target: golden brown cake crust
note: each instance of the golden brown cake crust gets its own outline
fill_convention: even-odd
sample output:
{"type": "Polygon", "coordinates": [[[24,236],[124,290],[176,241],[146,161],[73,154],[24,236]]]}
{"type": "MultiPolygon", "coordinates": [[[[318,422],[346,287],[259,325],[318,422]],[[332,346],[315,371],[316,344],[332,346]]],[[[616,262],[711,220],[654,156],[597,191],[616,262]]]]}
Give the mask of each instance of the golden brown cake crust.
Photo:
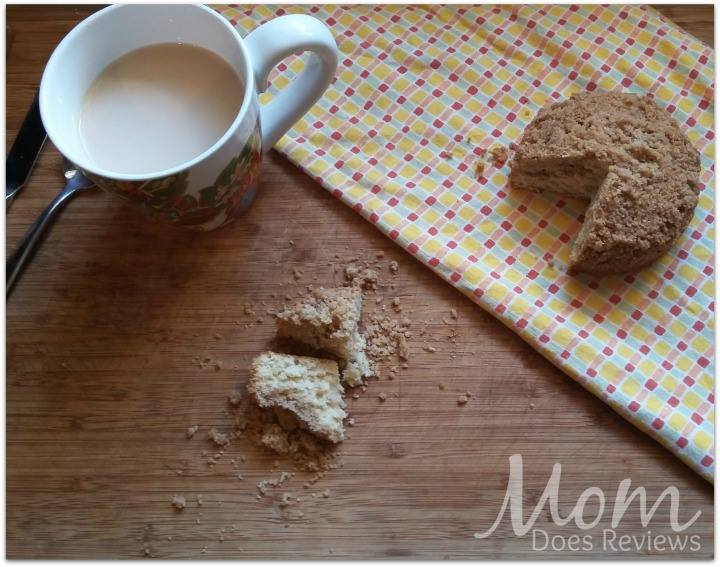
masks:
{"type": "Polygon", "coordinates": [[[559,194],[592,199],[571,253],[570,267],[578,271],[600,274],[620,273],[639,269],[665,253],[689,224],[698,199],[699,155],[672,117],[647,97],[612,91],[597,93],[578,93],[567,100],[545,107],[527,127],[511,164],[510,184],[515,188],[555,192],[559,194]]]}

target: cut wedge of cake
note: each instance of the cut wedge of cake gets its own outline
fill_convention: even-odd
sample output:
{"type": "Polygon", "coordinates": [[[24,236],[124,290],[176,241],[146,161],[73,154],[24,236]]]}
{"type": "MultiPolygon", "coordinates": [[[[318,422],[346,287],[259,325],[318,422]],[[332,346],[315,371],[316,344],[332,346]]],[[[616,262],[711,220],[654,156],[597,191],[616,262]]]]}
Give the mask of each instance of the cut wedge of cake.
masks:
{"type": "Polygon", "coordinates": [[[334,288],[316,288],[276,315],[276,322],[278,335],[296,340],[316,349],[322,349],[340,358],[345,364],[343,371],[343,382],[350,386],[359,385],[364,377],[370,377],[373,373],[365,352],[366,343],[358,328],[362,306],[362,292],[357,286],[334,288]]]}
{"type": "Polygon", "coordinates": [[[278,418],[285,422],[296,418],[305,429],[320,437],[336,443],[344,439],[345,402],[342,397],[343,389],[340,383],[337,363],[331,360],[282,354],[271,352],[265,352],[254,359],[251,368],[251,373],[248,390],[261,408],[273,408],[278,410],[278,418]]]}

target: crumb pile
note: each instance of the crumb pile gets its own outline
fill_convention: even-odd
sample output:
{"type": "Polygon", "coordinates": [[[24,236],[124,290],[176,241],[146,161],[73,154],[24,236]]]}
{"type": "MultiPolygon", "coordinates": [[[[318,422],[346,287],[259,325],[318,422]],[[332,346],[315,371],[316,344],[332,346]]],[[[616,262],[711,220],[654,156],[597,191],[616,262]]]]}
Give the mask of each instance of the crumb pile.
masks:
{"type": "MultiPolygon", "coordinates": [[[[265,353],[256,358],[252,366],[249,388],[250,400],[243,405],[242,431],[245,437],[274,453],[288,457],[302,470],[325,471],[332,467],[336,444],[345,438],[344,425],[354,425],[354,419],[346,417],[344,397],[346,393],[333,372],[336,361],[342,370],[342,384],[351,388],[358,386],[363,393],[367,387],[366,379],[376,375],[380,364],[395,356],[403,368],[408,368],[411,320],[407,317],[393,318],[384,305],[368,315],[363,326],[363,295],[376,293],[383,284],[379,281],[384,253],[378,253],[374,265],[355,258],[341,268],[345,285],[335,288],[309,287],[296,299],[286,296],[286,303],[276,313],[276,340],[291,354],[265,353]]],[[[400,298],[395,296],[390,304],[395,314],[402,312],[400,298]]],[[[397,261],[389,261],[386,268],[393,277],[399,272],[397,261]]],[[[389,369],[388,380],[398,378],[400,364],[389,369]]],[[[388,395],[381,393],[377,398],[384,402],[388,395]]],[[[353,392],[352,397],[357,400],[360,394],[353,392]]],[[[292,276],[297,280],[298,273],[295,269],[292,276]]],[[[382,303],[379,296],[375,304],[382,303]]]]}
{"type": "Polygon", "coordinates": [[[371,314],[370,320],[366,327],[367,355],[372,362],[376,363],[388,360],[391,356],[396,354],[402,362],[409,360],[409,351],[407,341],[412,335],[410,330],[411,322],[406,316],[399,321],[390,317],[382,312],[371,314]]]}
{"type": "MultiPolygon", "coordinates": [[[[333,357],[343,369],[342,380],[347,387],[361,386],[362,391],[366,389],[365,380],[374,375],[378,364],[397,354],[407,367],[410,320],[406,316],[399,322],[382,311],[371,314],[363,334],[361,327],[363,292],[376,292],[379,284],[378,264],[375,268],[355,262],[344,267],[345,286],[337,288],[309,288],[302,296],[276,313],[277,338],[298,342],[302,348],[311,348],[317,356],[303,356],[274,353],[266,353],[256,358],[252,366],[249,390],[256,406],[248,415],[245,428],[246,435],[260,445],[278,454],[288,456],[302,469],[323,471],[330,467],[333,444],[344,440],[345,392],[337,377],[337,366],[334,361],[319,357],[333,357]]],[[[395,312],[401,312],[399,297],[392,302],[395,312]]],[[[397,263],[389,263],[390,273],[397,273],[397,263]]],[[[397,376],[399,369],[395,366],[391,371],[391,379],[397,376]]]]}
{"type": "Polygon", "coordinates": [[[246,438],[256,445],[264,448],[276,454],[289,458],[297,469],[304,471],[322,472],[335,468],[334,460],[336,447],[334,443],[317,437],[288,420],[288,414],[271,410],[261,408],[250,402],[246,407],[244,424],[242,430],[246,438]]]}

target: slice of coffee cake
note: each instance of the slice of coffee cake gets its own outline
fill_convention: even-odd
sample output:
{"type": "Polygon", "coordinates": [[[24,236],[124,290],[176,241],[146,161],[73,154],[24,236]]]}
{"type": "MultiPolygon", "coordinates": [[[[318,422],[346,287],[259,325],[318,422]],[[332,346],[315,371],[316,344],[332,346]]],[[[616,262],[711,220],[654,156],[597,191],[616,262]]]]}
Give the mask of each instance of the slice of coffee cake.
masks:
{"type": "Polygon", "coordinates": [[[316,288],[276,315],[277,335],[299,341],[313,348],[325,350],[340,358],[345,364],[342,375],[344,383],[350,386],[359,385],[364,377],[371,377],[373,373],[365,352],[366,343],[358,328],[362,306],[362,292],[357,286],[334,288],[316,288]]]}
{"type": "Polygon", "coordinates": [[[284,426],[294,419],[298,420],[301,426],[316,435],[335,443],[341,442],[344,438],[345,401],[342,397],[343,389],[340,383],[337,362],[315,358],[266,352],[254,359],[251,368],[251,373],[248,390],[260,407],[277,409],[279,423],[284,426]]]}

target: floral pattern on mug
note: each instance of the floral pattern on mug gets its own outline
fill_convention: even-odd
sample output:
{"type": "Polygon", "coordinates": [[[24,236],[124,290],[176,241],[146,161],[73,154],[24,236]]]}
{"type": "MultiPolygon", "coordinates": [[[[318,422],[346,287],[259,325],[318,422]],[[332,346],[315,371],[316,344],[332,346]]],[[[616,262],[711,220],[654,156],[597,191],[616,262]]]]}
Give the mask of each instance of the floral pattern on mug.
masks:
{"type": "Polygon", "coordinates": [[[260,131],[256,128],[238,156],[234,157],[223,169],[213,184],[196,191],[189,190],[189,169],[163,178],[144,181],[123,181],[110,179],[88,173],[87,175],[100,187],[136,204],[142,206],[151,217],[197,230],[212,230],[233,220],[246,209],[252,199],[258,182],[262,157],[260,131]]]}
{"type": "Polygon", "coordinates": [[[220,207],[226,215],[220,226],[233,220],[246,209],[250,201],[247,197],[254,195],[254,190],[258,182],[262,157],[260,132],[256,129],[239,155],[229,162],[216,179],[214,184],[199,191],[201,206],[220,207]]]}

